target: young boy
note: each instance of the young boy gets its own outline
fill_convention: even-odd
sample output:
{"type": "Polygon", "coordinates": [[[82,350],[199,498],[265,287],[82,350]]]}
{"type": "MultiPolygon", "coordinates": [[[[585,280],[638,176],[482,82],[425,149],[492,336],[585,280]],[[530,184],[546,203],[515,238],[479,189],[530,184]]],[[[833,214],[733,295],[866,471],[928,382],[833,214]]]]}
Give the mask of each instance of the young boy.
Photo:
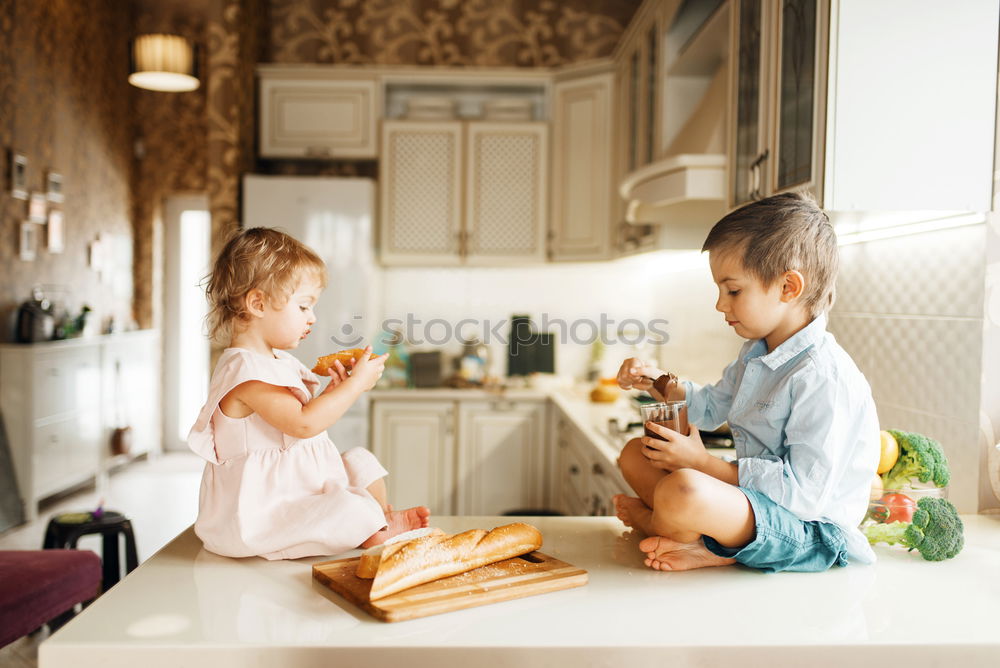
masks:
{"type": "MultiPolygon", "coordinates": [[[[712,228],[704,244],[719,294],[716,306],[737,334],[748,340],[717,384],[701,387],[686,381],[678,383],[668,399],[687,399],[690,436],[653,423],[645,424],[663,440],[646,437],[629,441],[618,460],[624,477],[639,497],[615,496],[618,518],[649,536],[638,545],[646,555],[645,565],[658,570],[678,570],[739,563],[765,571],[820,571],[850,562],[873,563],[874,554],[858,527],[864,515],[879,456],[879,426],[869,385],[848,355],[826,330],[826,312],[833,302],[838,263],[836,236],[827,217],[807,195],[783,194],[752,203],[727,215],[712,228]],[[711,429],[729,421],[738,461],[729,464],[705,451],[696,427],[711,429]]],[[[652,380],[664,373],[632,357],[621,365],[617,379],[622,388],[652,389],[652,380]]]]}

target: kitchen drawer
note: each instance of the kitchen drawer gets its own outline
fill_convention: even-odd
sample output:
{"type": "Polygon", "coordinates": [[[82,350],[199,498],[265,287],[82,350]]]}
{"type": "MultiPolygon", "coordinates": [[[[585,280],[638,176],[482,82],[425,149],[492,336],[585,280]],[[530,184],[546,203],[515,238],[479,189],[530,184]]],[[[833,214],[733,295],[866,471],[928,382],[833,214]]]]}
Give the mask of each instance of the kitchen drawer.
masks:
{"type": "Polygon", "coordinates": [[[97,474],[98,464],[98,454],[93,434],[80,433],[79,422],[74,415],[66,419],[48,423],[36,429],[34,447],[32,452],[33,492],[37,498],[45,497],[87,480],[97,474]]]}
{"type": "Polygon", "coordinates": [[[39,420],[56,417],[80,410],[95,410],[99,407],[100,385],[100,362],[99,351],[96,347],[42,352],[36,355],[32,365],[34,419],[39,420]]]}
{"type": "Polygon", "coordinates": [[[378,86],[374,80],[341,80],[312,78],[292,79],[276,78],[262,74],[260,85],[260,131],[259,144],[261,157],[280,158],[377,158],[377,126],[378,86]]]}

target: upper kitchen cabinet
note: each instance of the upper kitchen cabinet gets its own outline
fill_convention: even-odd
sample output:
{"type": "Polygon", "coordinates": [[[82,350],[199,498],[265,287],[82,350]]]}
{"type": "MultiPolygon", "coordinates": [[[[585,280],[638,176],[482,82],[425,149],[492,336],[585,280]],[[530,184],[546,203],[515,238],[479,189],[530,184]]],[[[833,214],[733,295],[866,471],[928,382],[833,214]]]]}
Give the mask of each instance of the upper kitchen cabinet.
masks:
{"type": "Polygon", "coordinates": [[[735,207],[771,194],[796,189],[809,189],[821,202],[823,194],[823,138],[827,82],[827,37],[829,33],[829,4],[816,0],[781,0],[780,4],[760,0],[733,0],[736,16],[733,51],[737,59],[733,79],[735,108],[731,148],[730,205],[735,207]]]}
{"type": "Polygon", "coordinates": [[[548,176],[548,127],[546,123],[476,121],[466,125],[466,231],[463,239],[465,260],[470,264],[505,264],[509,262],[544,262],[547,213],[548,176]]]}
{"type": "Polygon", "coordinates": [[[997,0],[976,0],[956,6],[932,1],[789,0],[773,3],[760,0],[732,0],[735,13],[733,90],[736,102],[730,145],[730,206],[775,193],[808,188],[828,211],[984,211],[990,208],[993,144],[981,138],[994,136],[998,8],[997,0]]]}
{"type": "Polygon", "coordinates": [[[613,118],[615,82],[613,73],[608,72],[556,81],[553,91],[553,151],[552,216],[549,237],[549,257],[554,260],[594,260],[609,259],[612,255],[614,221],[621,220],[617,198],[612,190],[613,118]]]}
{"type": "Polygon", "coordinates": [[[380,259],[386,265],[494,265],[545,261],[548,212],[549,165],[548,124],[537,119],[546,96],[543,87],[524,86],[503,88],[487,85],[420,86],[409,83],[397,86],[386,84],[387,118],[382,125],[380,204],[380,259]]]}
{"type": "Polygon", "coordinates": [[[619,160],[618,193],[626,204],[624,218],[628,223],[653,225],[658,246],[666,248],[699,248],[709,225],[726,211],[726,130],[731,11],[728,3],[720,0],[687,0],[644,3],[627,31],[618,58],[624,103],[620,135],[625,143],[619,160]]]}
{"type": "Polygon", "coordinates": [[[382,150],[380,196],[380,260],[386,264],[427,264],[452,265],[461,263],[463,249],[462,194],[463,173],[462,168],[463,127],[461,122],[385,121],[382,127],[382,150]]]}
{"type": "Polygon", "coordinates": [[[331,68],[274,66],[260,65],[258,71],[260,80],[259,139],[259,153],[262,158],[371,159],[377,158],[377,111],[379,107],[379,85],[375,77],[331,68]]]}

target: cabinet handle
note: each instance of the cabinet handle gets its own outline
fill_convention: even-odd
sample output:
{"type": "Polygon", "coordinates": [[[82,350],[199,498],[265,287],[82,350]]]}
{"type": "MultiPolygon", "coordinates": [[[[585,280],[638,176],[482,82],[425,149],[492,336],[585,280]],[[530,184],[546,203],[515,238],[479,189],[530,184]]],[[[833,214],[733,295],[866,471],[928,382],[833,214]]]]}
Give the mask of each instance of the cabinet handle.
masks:
{"type": "Polygon", "coordinates": [[[569,473],[572,475],[577,475],[581,472],[580,471],[579,467],[574,464],[569,467],[569,473]]]}
{"type": "Polygon", "coordinates": [[[517,406],[515,402],[508,400],[496,400],[492,402],[491,406],[494,411],[507,411],[514,410],[517,406]]]}
{"type": "Polygon", "coordinates": [[[769,150],[765,149],[755,160],[751,165],[751,189],[750,198],[756,200],[763,196],[762,188],[761,166],[764,161],[769,157],[769,150]]]}
{"type": "Polygon", "coordinates": [[[307,157],[330,157],[332,154],[330,147],[324,146],[308,146],[305,151],[307,157]]]}
{"type": "Polygon", "coordinates": [[[605,472],[602,465],[598,462],[594,462],[592,466],[592,474],[597,475],[604,476],[605,472]]]}

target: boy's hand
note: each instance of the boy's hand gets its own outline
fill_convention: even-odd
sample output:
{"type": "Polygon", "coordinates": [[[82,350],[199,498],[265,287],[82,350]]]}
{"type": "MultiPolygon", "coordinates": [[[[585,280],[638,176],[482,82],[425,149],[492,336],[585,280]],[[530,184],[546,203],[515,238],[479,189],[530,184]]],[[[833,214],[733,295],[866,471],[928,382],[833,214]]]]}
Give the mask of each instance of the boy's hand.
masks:
{"type": "Polygon", "coordinates": [[[366,346],[363,354],[360,359],[355,360],[352,366],[350,377],[363,387],[362,391],[367,391],[373,388],[375,384],[382,375],[384,369],[385,363],[388,358],[388,353],[372,358],[371,355],[372,346],[366,346]]]}
{"type": "Polygon", "coordinates": [[[660,439],[643,436],[641,440],[644,446],[642,452],[654,467],[667,471],[672,471],[682,468],[693,468],[702,471],[702,464],[705,457],[710,456],[704,446],[697,428],[690,426],[690,435],[685,435],[669,428],[652,422],[646,422],[645,427],[659,435],[660,439]]]}
{"type": "Polygon", "coordinates": [[[653,381],[664,373],[664,372],[654,366],[650,365],[638,358],[628,358],[622,364],[617,375],[617,381],[620,388],[625,389],[637,389],[647,391],[652,387],[653,381]]]}

